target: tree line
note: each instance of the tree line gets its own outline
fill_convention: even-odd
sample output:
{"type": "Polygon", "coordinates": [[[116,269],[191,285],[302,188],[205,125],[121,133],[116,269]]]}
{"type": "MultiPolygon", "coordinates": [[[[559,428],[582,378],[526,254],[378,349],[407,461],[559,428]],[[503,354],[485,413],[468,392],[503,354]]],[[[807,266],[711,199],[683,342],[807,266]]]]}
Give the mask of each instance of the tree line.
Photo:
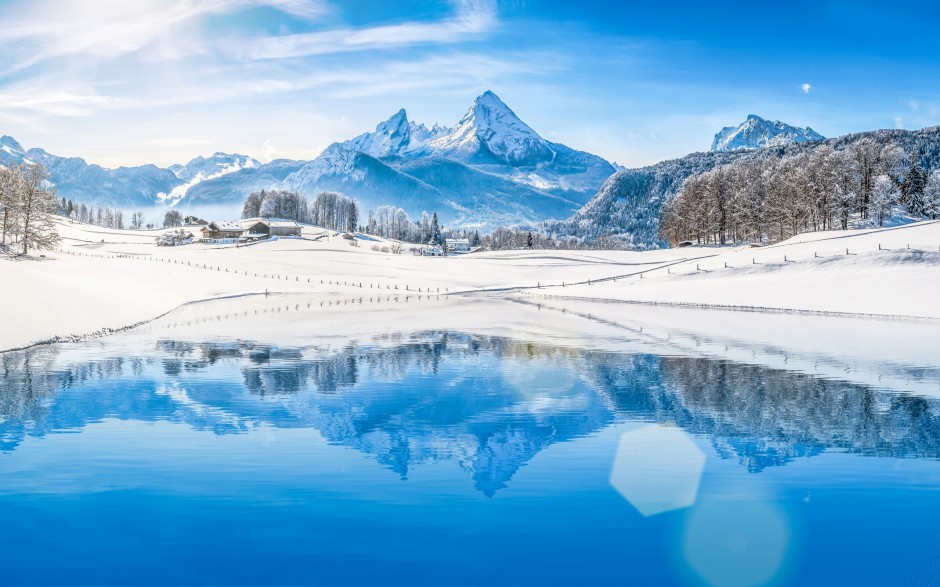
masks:
{"type": "MultiPolygon", "coordinates": [[[[62,198],[58,203],[57,214],[63,217],[85,223],[108,228],[125,230],[124,211],[120,209],[101,206],[96,209],[92,206],[62,198]]],[[[131,228],[138,229],[143,229],[143,213],[136,212],[132,215],[131,228]]],[[[152,224],[147,227],[152,229],[152,224]]]]}
{"type": "MultiPolygon", "coordinates": [[[[407,243],[442,246],[447,238],[467,239],[471,247],[482,247],[490,250],[513,249],[611,249],[624,248],[623,242],[611,237],[600,237],[586,246],[577,238],[554,238],[538,227],[500,227],[483,236],[478,230],[462,230],[446,229],[440,221],[437,212],[422,212],[420,219],[412,220],[404,209],[391,205],[383,205],[370,210],[361,225],[358,205],[356,201],[338,192],[321,192],[312,200],[295,192],[275,190],[262,190],[250,194],[243,205],[242,218],[281,218],[317,225],[332,230],[362,233],[407,243]]],[[[178,226],[183,224],[181,216],[173,216],[174,223],[166,226],[178,226]]]]}
{"type": "Polygon", "coordinates": [[[42,165],[25,163],[12,167],[0,167],[0,237],[0,248],[14,247],[21,248],[23,254],[28,254],[30,249],[40,250],[53,248],[59,245],[60,238],[55,229],[54,218],[58,210],[58,202],[55,190],[49,182],[49,174],[42,165]]]}
{"type": "Polygon", "coordinates": [[[243,205],[242,218],[279,218],[322,226],[331,230],[338,230],[354,232],[358,229],[359,217],[359,206],[354,200],[336,192],[320,192],[312,202],[307,196],[294,192],[282,190],[262,190],[258,192],[251,192],[243,205]]]}
{"type": "Polygon", "coordinates": [[[755,157],[741,158],[687,178],[676,195],[665,202],[661,211],[660,238],[672,242],[693,241],[703,244],[778,241],[806,231],[848,229],[853,220],[881,226],[891,215],[894,206],[901,205],[914,217],[940,218],[940,170],[928,174],[918,160],[893,143],[878,144],[870,138],[864,138],[839,149],[827,144],[791,155],[776,156],[772,150],[755,157]]]}
{"type": "Polygon", "coordinates": [[[380,237],[418,244],[441,245],[445,237],[436,211],[429,216],[427,212],[422,212],[422,217],[420,221],[412,221],[404,210],[395,206],[379,206],[369,212],[367,223],[363,228],[363,232],[380,237]]]}

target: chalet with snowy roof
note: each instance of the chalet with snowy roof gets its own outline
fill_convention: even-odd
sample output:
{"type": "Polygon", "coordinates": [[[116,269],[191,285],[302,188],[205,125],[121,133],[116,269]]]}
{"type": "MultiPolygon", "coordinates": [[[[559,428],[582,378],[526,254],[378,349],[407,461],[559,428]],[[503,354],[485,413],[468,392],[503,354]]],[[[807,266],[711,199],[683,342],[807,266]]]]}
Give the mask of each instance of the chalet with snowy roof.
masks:
{"type": "Polygon", "coordinates": [[[211,240],[224,239],[236,239],[240,238],[245,234],[245,230],[239,223],[223,221],[224,222],[211,222],[207,225],[202,227],[201,231],[203,239],[211,240]]]}
{"type": "Polygon", "coordinates": [[[465,253],[470,251],[470,244],[468,239],[445,239],[446,251],[449,253],[465,253]]]}
{"type": "Polygon", "coordinates": [[[240,225],[245,231],[246,238],[265,238],[274,236],[281,237],[301,236],[301,226],[296,222],[291,220],[254,218],[241,221],[240,225]]]}

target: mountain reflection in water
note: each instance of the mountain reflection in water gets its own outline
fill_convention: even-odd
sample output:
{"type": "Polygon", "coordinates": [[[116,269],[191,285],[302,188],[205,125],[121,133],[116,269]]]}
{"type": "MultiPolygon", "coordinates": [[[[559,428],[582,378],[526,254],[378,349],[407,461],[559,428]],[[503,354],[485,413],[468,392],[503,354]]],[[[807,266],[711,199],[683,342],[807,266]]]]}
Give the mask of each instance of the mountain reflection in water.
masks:
{"type": "Polygon", "coordinates": [[[894,393],[783,370],[710,359],[606,352],[528,343],[452,332],[424,332],[340,349],[288,348],[245,342],[196,343],[161,341],[155,347],[120,349],[122,356],[108,357],[106,347],[79,354],[65,347],[41,348],[0,356],[0,450],[15,451],[26,438],[73,431],[106,419],[176,422],[219,435],[249,433],[262,426],[315,429],[329,442],[362,451],[404,479],[414,467],[430,461],[457,461],[478,490],[489,496],[509,483],[517,471],[546,447],[595,433],[621,420],[672,423],[709,440],[721,457],[737,460],[752,473],[832,449],[864,455],[932,459],[940,457],[940,400],[894,393]]]}

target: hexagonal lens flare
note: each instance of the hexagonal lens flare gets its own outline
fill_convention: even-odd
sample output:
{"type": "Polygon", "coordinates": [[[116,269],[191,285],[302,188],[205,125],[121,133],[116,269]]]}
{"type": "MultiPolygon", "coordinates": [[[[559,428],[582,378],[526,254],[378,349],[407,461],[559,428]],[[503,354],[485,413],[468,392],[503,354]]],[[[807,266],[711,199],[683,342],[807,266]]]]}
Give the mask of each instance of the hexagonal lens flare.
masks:
{"type": "Polygon", "coordinates": [[[623,433],[621,438],[610,477],[610,484],[645,517],[692,506],[696,499],[700,480],[704,469],[705,455],[686,432],[678,428],[658,425],[649,425],[623,433]]]}

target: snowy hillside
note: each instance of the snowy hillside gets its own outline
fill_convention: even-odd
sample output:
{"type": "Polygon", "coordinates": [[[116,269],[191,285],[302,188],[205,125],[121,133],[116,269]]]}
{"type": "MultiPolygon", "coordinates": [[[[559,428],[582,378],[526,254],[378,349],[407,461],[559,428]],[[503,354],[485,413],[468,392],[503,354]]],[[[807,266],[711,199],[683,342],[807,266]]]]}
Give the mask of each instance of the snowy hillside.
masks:
{"type": "Polygon", "coordinates": [[[824,140],[825,138],[808,127],[804,128],[795,127],[779,121],[770,121],[751,113],[743,123],[734,127],[726,127],[716,134],[711,147],[710,151],[730,151],[759,149],[766,147],[782,146],[793,143],[824,140]]]}
{"type": "MultiPolygon", "coordinates": [[[[189,301],[270,291],[310,296],[312,328],[353,337],[356,333],[399,332],[404,328],[491,328],[549,336],[569,332],[586,340],[593,329],[650,316],[649,307],[633,311],[612,301],[795,311],[920,316],[940,319],[940,270],[940,222],[922,222],[896,228],[810,233],[767,247],[690,247],[646,251],[502,251],[443,258],[381,252],[371,246],[388,244],[381,239],[365,240],[355,246],[331,231],[305,225],[304,239],[281,239],[247,247],[212,245],[157,247],[153,239],[163,231],[112,230],[57,219],[63,249],[29,261],[0,257],[0,278],[19,287],[8,288],[0,308],[0,351],[54,337],[86,334],[148,320],[189,301]],[[398,297],[408,290],[441,291],[437,300],[398,297]],[[541,304],[504,304],[506,296],[541,304]],[[369,298],[380,289],[387,293],[381,304],[369,298]],[[338,304],[364,296],[364,304],[338,304]],[[605,301],[588,307],[589,299],[605,301]]],[[[296,328],[299,313],[292,302],[282,318],[291,328],[275,330],[284,336],[309,337],[309,329],[296,328]]],[[[231,320],[233,338],[250,339],[259,334],[240,320],[231,320]]],[[[676,320],[677,329],[688,330],[701,326],[701,316],[676,320]]],[[[758,314],[737,315],[746,333],[758,314]]],[[[685,337],[686,349],[698,350],[697,337],[685,337]]],[[[271,328],[275,318],[270,313],[258,327],[271,328]]],[[[618,326],[610,331],[623,341],[625,331],[618,326]]],[[[791,328],[788,332],[800,339],[806,331],[791,328]]],[[[192,329],[204,329],[204,321],[192,320],[192,329]]],[[[935,353],[935,347],[921,346],[926,354],[935,353]]],[[[791,315],[777,317],[789,323],[791,315]]]]}

